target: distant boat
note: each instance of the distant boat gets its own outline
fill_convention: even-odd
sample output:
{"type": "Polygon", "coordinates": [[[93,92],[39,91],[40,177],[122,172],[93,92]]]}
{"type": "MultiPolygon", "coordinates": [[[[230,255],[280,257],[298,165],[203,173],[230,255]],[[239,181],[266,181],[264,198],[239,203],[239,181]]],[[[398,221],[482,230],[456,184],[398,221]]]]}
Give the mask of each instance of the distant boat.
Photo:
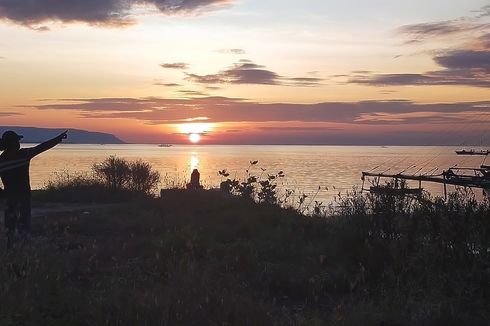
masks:
{"type": "Polygon", "coordinates": [[[490,150],[486,150],[480,149],[482,150],[468,149],[460,149],[462,150],[457,150],[455,151],[457,155],[481,155],[486,156],[490,154],[490,150]]]}
{"type": "Polygon", "coordinates": [[[159,144],[158,147],[170,147],[173,145],[169,144],[159,144]]]}

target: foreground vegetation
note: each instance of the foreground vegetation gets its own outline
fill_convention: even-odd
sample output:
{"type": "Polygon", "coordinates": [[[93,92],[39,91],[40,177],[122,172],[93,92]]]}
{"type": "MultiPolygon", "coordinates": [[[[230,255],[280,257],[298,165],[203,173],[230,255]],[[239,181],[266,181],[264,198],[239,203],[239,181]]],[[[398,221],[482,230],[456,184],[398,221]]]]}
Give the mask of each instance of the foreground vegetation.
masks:
{"type": "Polygon", "coordinates": [[[93,165],[90,173],[85,173],[73,175],[65,172],[60,172],[56,174],[54,179],[47,183],[44,191],[36,193],[35,199],[43,201],[82,202],[118,202],[146,198],[151,198],[157,191],[161,178],[160,174],[152,168],[150,164],[141,160],[131,161],[113,156],[111,156],[101,162],[93,165]]]}
{"type": "MultiPolygon", "coordinates": [[[[226,179],[223,187],[231,192],[168,190],[162,192],[162,198],[154,198],[151,191],[135,191],[131,182],[153,178],[133,179],[127,169],[123,178],[117,178],[120,164],[132,166],[110,158],[97,167],[110,166],[99,177],[61,178],[34,196],[40,202],[65,200],[74,201],[120,202],[120,205],[68,213],[53,213],[33,220],[33,235],[30,241],[11,250],[0,248],[0,325],[489,325],[490,318],[490,202],[476,202],[469,193],[460,192],[452,195],[448,202],[428,198],[421,200],[384,195],[376,196],[354,193],[337,199],[336,205],[327,208],[316,205],[312,216],[302,215],[303,207],[280,208],[273,181],[282,176],[282,172],[264,179],[250,177],[242,183],[226,179]]],[[[138,172],[145,177],[153,174],[149,165],[138,172]]]]}

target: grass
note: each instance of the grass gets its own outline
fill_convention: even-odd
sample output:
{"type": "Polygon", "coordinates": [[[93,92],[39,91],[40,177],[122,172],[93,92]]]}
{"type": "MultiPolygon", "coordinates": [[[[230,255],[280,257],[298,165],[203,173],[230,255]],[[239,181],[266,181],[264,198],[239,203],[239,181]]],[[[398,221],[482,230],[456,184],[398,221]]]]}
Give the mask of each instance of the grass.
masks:
{"type": "MultiPolygon", "coordinates": [[[[209,191],[167,190],[161,199],[144,198],[120,207],[86,213],[54,214],[33,221],[33,237],[29,244],[10,251],[0,248],[0,298],[6,298],[0,305],[0,325],[358,325],[488,325],[490,321],[489,305],[490,291],[490,206],[488,202],[478,203],[467,197],[454,195],[448,203],[421,203],[390,197],[367,197],[354,194],[344,200],[327,216],[306,217],[293,210],[209,191]]],[[[49,193],[39,194],[40,201],[49,199],[49,193]]]]}

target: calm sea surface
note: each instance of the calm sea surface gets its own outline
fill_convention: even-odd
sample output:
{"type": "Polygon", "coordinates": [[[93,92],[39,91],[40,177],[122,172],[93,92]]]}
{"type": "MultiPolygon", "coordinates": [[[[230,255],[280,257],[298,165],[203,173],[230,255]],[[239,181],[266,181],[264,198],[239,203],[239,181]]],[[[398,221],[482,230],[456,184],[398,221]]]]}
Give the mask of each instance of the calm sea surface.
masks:
{"type": "MultiPolygon", "coordinates": [[[[397,173],[406,170],[406,173],[440,173],[444,169],[455,166],[477,167],[482,163],[483,157],[458,156],[454,153],[455,147],[398,147],[342,146],[247,146],[175,145],[171,147],[160,147],[156,145],[80,145],[62,144],[32,160],[31,167],[31,182],[33,189],[43,188],[49,179],[56,178],[56,173],[65,172],[72,173],[89,172],[94,163],[99,162],[112,155],[128,159],[141,159],[151,163],[162,175],[162,188],[183,184],[189,179],[191,170],[196,168],[200,171],[203,184],[207,187],[218,187],[221,179],[217,171],[225,169],[230,172],[230,177],[244,178],[249,167],[251,173],[257,175],[274,174],[283,170],[287,178],[279,180],[281,189],[294,189],[296,197],[303,193],[328,203],[335,195],[361,185],[361,172],[372,170],[379,172],[397,173]],[[250,168],[250,161],[259,160],[258,164],[250,168]],[[323,187],[317,195],[318,187],[323,187]]],[[[424,188],[437,195],[442,194],[442,185],[425,183],[424,188]]],[[[24,147],[33,146],[24,143],[24,147]]]]}

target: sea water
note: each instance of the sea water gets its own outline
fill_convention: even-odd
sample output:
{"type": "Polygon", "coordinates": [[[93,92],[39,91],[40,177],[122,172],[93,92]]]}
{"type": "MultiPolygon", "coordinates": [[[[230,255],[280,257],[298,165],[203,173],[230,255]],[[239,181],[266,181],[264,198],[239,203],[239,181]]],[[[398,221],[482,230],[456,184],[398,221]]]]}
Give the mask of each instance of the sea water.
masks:
{"type": "MultiPolygon", "coordinates": [[[[317,200],[326,203],[331,201],[338,195],[362,186],[361,175],[362,171],[383,172],[393,174],[402,172],[408,174],[437,174],[451,167],[478,167],[482,164],[484,156],[459,156],[455,154],[456,147],[412,146],[389,147],[381,146],[300,146],[252,145],[248,146],[224,145],[174,145],[170,147],[160,147],[156,145],[89,145],[62,144],[34,158],[31,163],[31,184],[33,189],[43,188],[48,181],[56,178],[56,174],[65,173],[71,174],[90,173],[93,164],[100,162],[112,155],[130,160],[140,159],[149,162],[162,176],[161,188],[184,185],[189,180],[191,171],[197,168],[201,174],[202,183],[208,188],[216,188],[223,179],[217,172],[226,169],[232,178],[243,179],[249,174],[265,178],[283,171],[286,176],[277,180],[281,193],[286,189],[294,191],[293,196],[308,195],[307,201],[317,200]],[[251,161],[258,161],[256,165],[251,165],[251,161]]],[[[423,188],[435,195],[442,195],[443,186],[439,184],[423,183],[423,188]]],[[[23,148],[35,145],[23,144],[23,148]]],[[[371,186],[367,180],[365,187],[371,186]]],[[[478,195],[482,191],[477,189],[478,195]]]]}

